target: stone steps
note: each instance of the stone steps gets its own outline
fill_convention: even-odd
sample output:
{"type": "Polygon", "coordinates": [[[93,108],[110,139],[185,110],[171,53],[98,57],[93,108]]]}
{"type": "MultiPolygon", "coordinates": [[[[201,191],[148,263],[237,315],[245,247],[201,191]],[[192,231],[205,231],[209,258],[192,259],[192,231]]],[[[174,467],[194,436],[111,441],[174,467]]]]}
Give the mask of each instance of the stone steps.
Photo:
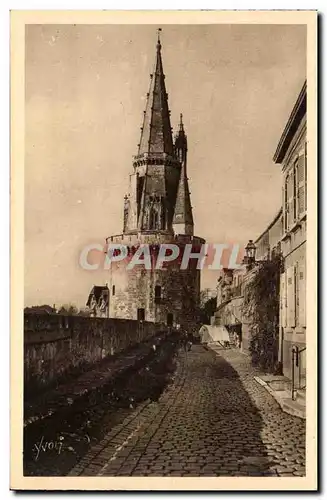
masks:
{"type": "Polygon", "coordinates": [[[278,403],[283,411],[294,416],[304,419],[306,418],[306,406],[305,389],[298,389],[295,393],[295,400],[292,399],[292,385],[291,380],[284,376],[264,375],[259,376],[255,376],[254,379],[267,390],[278,403]]]}

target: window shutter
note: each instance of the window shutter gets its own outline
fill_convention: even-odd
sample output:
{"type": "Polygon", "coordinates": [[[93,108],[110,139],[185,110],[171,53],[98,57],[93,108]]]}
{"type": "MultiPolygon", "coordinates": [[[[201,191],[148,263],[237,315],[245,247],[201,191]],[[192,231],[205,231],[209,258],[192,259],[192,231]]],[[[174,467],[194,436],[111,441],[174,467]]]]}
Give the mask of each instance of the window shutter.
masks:
{"type": "Polygon", "coordinates": [[[295,222],[298,218],[298,212],[299,214],[298,207],[298,159],[294,162],[293,173],[293,222],[295,222]]]}
{"type": "Polygon", "coordinates": [[[280,279],[280,318],[281,326],[285,328],[287,325],[287,309],[286,284],[287,282],[286,277],[286,273],[282,273],[280,279]]]}
{"type": "Polygon", "coordinates": [[[299,312],[299,326],[304,327],[306,326],[306,285],[305,264],[299,263],[298,268],[298,282],[299,298],[298,302],[299,312]]]}
{"type": "Polygon", "coordinates": [[[283,208],[283,218],[282,222],[283,226],[283,232],[286,232],[287,230],[287,194],[286,181],[285,184],[282,188],[282,192],[283,208]]]}
{"type": "Polygon", "coordinates": [[[298,262],[296,262],[296,263],[293,269],[294,269],[294,294],[295,302],[294,300],[295,306],[295,325],[296,327],[299,323],[299,291],[298,272],[298,262]]]}
{"type": "Polygon", "coordinates": [[[295,293],[294,284],[295,280],[294,271],[294,267],[292,266],[286,270],[287,282],[287,326],[290,327],[294,327],[295,325],[295,293]]]}
{"type": "Polygon", "coordinates": [[[307,209],[307,143],[305,143],[305,163],[304,168],[305,186],[305,212],[307,209]]]}
{"type": "Polygon", "coordinates": [[[298,212],[300,217],[305,213],[306,209],[306,197],[305,174],[305,156],[304,154],[299,157],[298,162],[297,170],[298,172],[298,185],[297,189],[298,207],[298,212]]]}
{"type": "Polygon", "coordinates": [[[288,215],[287,227],[288,231],[293,224],[294,220],[294,213],[293,198],[294,180],[294,176],[293,172],[294,171],[290,172],[288,176],[287,187],[287,207],[288,207],[287,211],[288,215]]]}

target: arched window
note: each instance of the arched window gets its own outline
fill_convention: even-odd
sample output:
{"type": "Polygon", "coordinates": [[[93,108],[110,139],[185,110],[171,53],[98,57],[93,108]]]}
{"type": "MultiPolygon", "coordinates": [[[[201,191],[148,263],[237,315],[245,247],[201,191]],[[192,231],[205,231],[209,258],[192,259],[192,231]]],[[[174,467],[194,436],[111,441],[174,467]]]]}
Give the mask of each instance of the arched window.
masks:
{"type": "Polygon", "coordinates": [[[159,229],[159,220],[158,213],[156,209],[157,208],[152,207],[150,210],[149,224],[149,228],[152,229],[159,229]]]}

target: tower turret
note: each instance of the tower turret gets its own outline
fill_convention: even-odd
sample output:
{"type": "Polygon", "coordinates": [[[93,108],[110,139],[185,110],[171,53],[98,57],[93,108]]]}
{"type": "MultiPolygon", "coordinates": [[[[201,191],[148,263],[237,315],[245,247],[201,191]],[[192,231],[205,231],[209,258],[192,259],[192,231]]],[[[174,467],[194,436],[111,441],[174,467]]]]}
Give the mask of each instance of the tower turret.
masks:
{"type": "Polygon", "coordinates": [[[179,182],[174,213],[173,224],[173,229],[176,234],[180,234],[193,235],[194,227],[191,203],[190,200],[190,195],[187,174],[187,137],[185,133],[183,121],[183,116],[181,113],[180,118],[179,131],[175,138],[175,145],[174,143],[175,154],[181,163],[180,177],[179,182]]]}

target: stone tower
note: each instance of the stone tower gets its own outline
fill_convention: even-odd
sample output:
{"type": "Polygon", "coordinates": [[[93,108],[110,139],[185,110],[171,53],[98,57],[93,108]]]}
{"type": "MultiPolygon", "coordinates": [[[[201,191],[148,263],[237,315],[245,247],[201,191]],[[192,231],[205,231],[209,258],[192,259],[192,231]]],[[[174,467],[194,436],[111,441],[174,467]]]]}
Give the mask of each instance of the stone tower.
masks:
{"type": "MultiPolygon", "coordinates": [[[[154,72],[150,76],[150,84],[137,153],[133,161],[133,168],[129,181],[129,191],[124,200],[124,211],[123,234],[107,238],[107,244],[122,244],[127,246],[129,257],[133,255],[140,245],[150,245],[152,261],[154,264],[160,244],[173,244],[178,245],[182,257],[186,244],[192,245],[192,252],[199,252],[204,240],[193,235],[194,228],[187,174],[187,139],[181,114],[178,132],[173,140],[162,59],[162,46],[158,35],[154,72]]],[[[126,262],[112,263],[109,271],[110,297],[110,317],[136,319],[173,324],[174,323],[195,325],[200,292],[200,271],[197,267],[198,261],[192,258],[184,271],[180,269],[181,258],[160,269],[155,269],[155,264],[150,270],[136,265],[130,272],[126,268],[126,262]]]]}

